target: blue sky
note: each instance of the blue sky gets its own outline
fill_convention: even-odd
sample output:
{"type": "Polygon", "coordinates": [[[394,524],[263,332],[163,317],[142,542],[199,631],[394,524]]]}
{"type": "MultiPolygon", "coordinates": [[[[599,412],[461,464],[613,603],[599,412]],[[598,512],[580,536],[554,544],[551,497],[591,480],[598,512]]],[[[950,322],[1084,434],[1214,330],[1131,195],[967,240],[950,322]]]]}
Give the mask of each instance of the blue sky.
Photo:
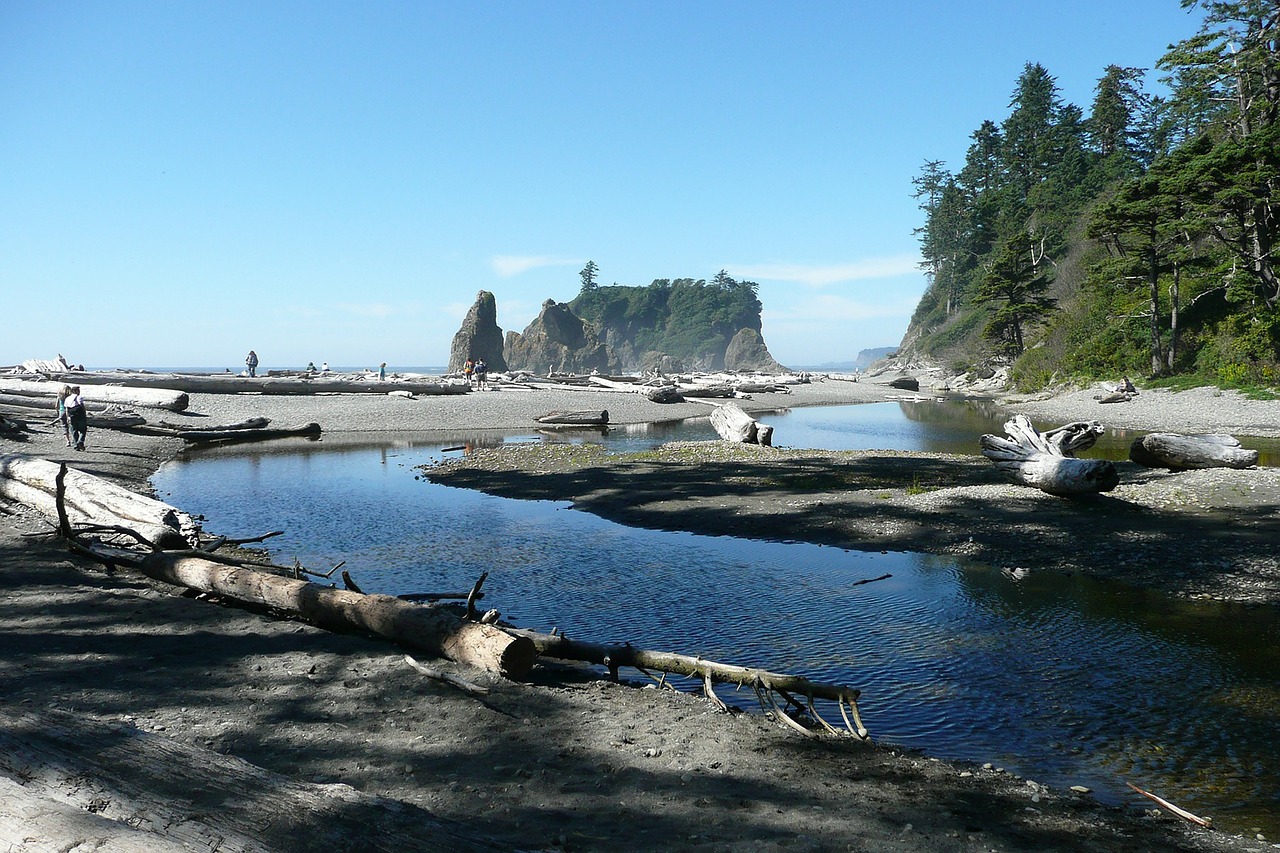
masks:
{"type": "Polygon", "coordinates": [[[861,348],[897,345],[924,286],[913,229],[922,223],[910,181],[931,158],[959,168],[972,131],[985,119],[1002,120],[1025,62],[1040,62],[1056,77],[1064,99],[1088,111],[1096,82],[1108,63],[1151,68],[1167,44],[1193,35],[1201,17],[1171,0],[1040,2],[412,2],[5,2],[0,7],[0,326],[0,365],[62,354],[91,366],[238,366],[253,347],[266,367],[325,361],[335,365],[443,365],[459,323],[480,289],[495,293],[502,328],[521,332],[547,298],[567,302],[577,294],[581,266],[594,259],[602,284],[646,285],[656,278],[711,278],[720,269],[759,283],[766,343],[784,365],[850,360],[861,348]]]}

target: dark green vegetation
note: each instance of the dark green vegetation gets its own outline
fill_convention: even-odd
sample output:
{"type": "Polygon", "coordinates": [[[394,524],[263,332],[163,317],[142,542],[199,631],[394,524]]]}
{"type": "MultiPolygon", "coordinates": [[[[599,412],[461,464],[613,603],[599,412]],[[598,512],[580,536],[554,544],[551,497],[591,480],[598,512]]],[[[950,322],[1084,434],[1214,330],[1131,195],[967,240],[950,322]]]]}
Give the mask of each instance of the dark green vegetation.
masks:
{"type": "Polygon", "coordinates": [[[1202,2],[1182,0],[1205,16],[1196,36],[1169,47],[1157,65],[1166,96],[1144,92],[1146,70],[1108,66],[1098,82],[1090,114],[1060,100],[1054,78],[1041,65],[1029,63],[1018,78],[1004,122],[986,121],[972,134],[964,165],[953,174],[939,161],[927,162],[914,182],[926,219],[918,232],[930,284],[913,318],[903,348],[936,358],[957,372],[995,363],[1009,364],[1016,385],[1029,389],[1068,379],[1115,378],[1127,374],[1255,389],[1280,385],[1280,272],[1275,254],[1279,223],[1273,193],[1280,181],[1280,1],[1202,2]]]}
{"type": "Polygon", "coordinates": [[[597,266],[589,261],[581,272],[582,286],[578,296],[568,304],[574,314],[591,323],[615,351],[623,341],[638,358],[625,360],[645,361],[641,354],[660,353],[690,364],[721,367],[730,342],[741,329],[761,330],[761,307],[755,282],[736,281],[723,270],[710,281],[689,279],[659,279],[647,286],[599,286],[596,282],[597,266]]]}

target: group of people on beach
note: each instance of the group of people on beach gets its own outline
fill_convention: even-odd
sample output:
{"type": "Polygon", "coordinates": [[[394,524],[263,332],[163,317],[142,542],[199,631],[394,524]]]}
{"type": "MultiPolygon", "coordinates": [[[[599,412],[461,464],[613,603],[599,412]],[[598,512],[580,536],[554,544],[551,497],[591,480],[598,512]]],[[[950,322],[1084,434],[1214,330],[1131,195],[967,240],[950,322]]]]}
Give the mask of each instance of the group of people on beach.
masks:
{"type": "Polygon", "coordinates": [[[464,376],[469,385],[473,385],[478,390],[482,390],[487,389],[487,378],[488,366],[482,358],[474,360],[468,357],[464,364],[463,369],[464,376]]]}
{"type": "Polygon", "coordinates": [[[79,452],[84,450],[87,437],[87,412],[79,385],[64,385],[56,397],[57,416],[55,421],[62,424],[67,447],[72,447],[79,452]]]}

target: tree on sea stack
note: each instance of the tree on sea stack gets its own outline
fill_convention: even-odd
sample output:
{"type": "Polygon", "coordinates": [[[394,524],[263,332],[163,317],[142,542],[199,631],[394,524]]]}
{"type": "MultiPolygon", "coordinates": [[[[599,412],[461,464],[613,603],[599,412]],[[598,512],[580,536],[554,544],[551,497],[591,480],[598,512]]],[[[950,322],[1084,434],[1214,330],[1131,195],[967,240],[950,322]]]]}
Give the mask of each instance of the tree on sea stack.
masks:
{"type": "Polygon", "coordinates": [[[589,292],[595,290],[597,286],[597,279],[598,267],[593,261],[589,260],[580,272],[580,276],[582,281],[581,293],[589,292]]]}

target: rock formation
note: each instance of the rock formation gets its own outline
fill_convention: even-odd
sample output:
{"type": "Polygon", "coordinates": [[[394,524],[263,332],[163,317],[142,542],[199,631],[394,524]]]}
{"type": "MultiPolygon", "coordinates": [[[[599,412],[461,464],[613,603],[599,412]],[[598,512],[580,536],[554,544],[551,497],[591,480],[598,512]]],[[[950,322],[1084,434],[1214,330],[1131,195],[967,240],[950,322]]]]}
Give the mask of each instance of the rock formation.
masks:
{"type": "Polygon", "coordinates": [[[736,333],[726,349],[724,357],[724,366],[726,370],[737,371],[755,371],[765,373],[780,373],[786,371],[770,354],[760,333],[753,328],[743,328],[736,333]]]}
{"type": "Polygon", "coordinates": [[[460,372],[467,358],[483,359],[491,372],[504,372],[508,370],[508,364],[504,356],[503,330],[496,323],[496,300],[492,293],[481,290],[452,341],[449,365],[449,372],[460,372]]]}
{"type": "Polygon", "coordinates": [[[507,364],[514,370],[528,370],[535,373],[546,373],[549,369],[556,372],[589,373],[593,371],[608,373],[617,369],[617,364],[611,358],[607,347],[599,339],[595,329],[572,312],[567,304],[548,299],[543,304],[541,314],[521,333],[507,332],[504,352],[507,364]]]}

